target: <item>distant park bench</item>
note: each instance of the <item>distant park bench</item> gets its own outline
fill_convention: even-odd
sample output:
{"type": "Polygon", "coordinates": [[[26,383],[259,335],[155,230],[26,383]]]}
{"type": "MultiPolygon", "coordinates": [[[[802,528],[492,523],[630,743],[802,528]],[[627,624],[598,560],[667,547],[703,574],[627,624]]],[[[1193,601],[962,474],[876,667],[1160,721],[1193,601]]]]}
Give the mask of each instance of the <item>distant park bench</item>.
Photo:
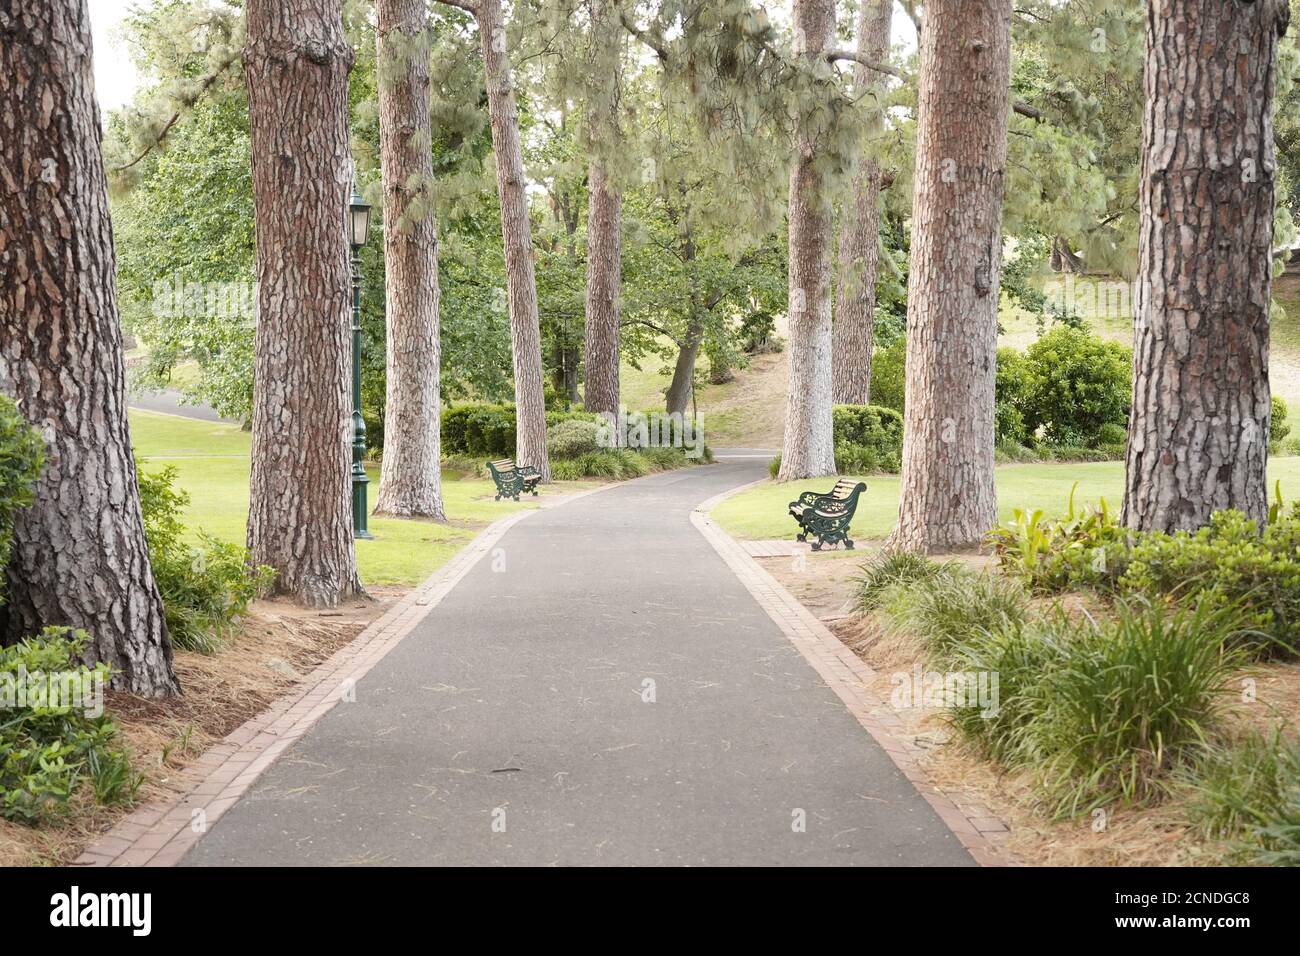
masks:
{"type": "Polygon", "coordinates": [[[806,541],[810,535],[817,539],[812,545],[812,550],[820,550],[822,546],[843,542],[847,549],[854,549],[854,543],[849,537],[850,523],[855,513],[860,494],[866,490],[866,484],[861,482],[855,483],[847,479],[840,479],[831,491],[824,493],[809,491],[801,493],[798,499],[790,503],[789,513],[798,523],[801,530],[796,536],[798,541],[806,541]]]}
{"type": "Polygon", "coordinates": [[[496,500],[501,500],[504,496],[518,501],[521,493],[530,492],[534,497],[538,495],[537,486],[541,479],[541,474],[531,465],[516,466],[512,458],[486,462],[497,489],[496,500]]]}

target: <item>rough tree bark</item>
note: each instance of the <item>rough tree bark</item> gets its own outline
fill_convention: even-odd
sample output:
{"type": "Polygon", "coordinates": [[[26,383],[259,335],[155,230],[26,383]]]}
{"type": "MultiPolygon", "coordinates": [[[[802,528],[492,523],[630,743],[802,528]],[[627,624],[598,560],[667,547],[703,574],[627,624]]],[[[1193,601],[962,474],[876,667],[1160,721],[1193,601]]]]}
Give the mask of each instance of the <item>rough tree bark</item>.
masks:
{"type": "MultiPolygon", "coordinates": [[[[819,146],[814,117],[821,111],[807,110],[799,123],[789,189],[789,378],[783,448],[778,480],[793,480],[835,473],[833,437],[831,345],[831,251],[833,243],[833,212],[829,194],[816,161],[819,146]]],[[[810,64],[820,60],[833,41],[835,22],[835,0],[796,0],[794,5],[795,53],[810,64]]]]}
{"type": "Polygon", "coordinates": [[[620,394],[621,196],[618,186],[609,177],[600,156],[602,150],[611,150],[618,135],[617,107],[619,86],[621,26],[610,0],[591,0],[591,40],[593,47],[593,86],[587,120],[591,151],[588,172],[588,246],[586,284],[586,318],[584,407],[585,411],[617,414],[620,394]]]}
{"type": "Polygon", "coordinates": [[[89,17],[85,0],[0,0],[0,218],[0,385],[45,439],[48,459],[32,506],[17,516],[4,627],[9,640],[32,635],[45,625],[84,627],[91,635],[85,659],[106,662],[114,669],[113,685],[147,697],[178,694],[161,599],[151,571],[126,413],[125,370],[115,284],[115,255],[101,150],[101,126],[94,95],[89,17]]]}
{"type": "Polygon", "coordinates": [[[354,56],[342,29],[341,0],[248,0],[248,34],[244,57],[247,84],[256,226],[258,301],[248,544],[254,561],[277,569],[276,589],[311,607],[333,607],[342,599],[364,593],[356,569],[350,497],[350,270],[344,221],[351,179],[347,117],[349,73],[354,56]]]}
{"type": "Polygon", "coordinates": [[[485,70],[491,132],[501,213],[512,337],[517,426],[516,462],[534,466],[541,472],[543,482],[551,481],[546,446],[546,421],[539,317],[528,203],[521,148],[517,109],[501,0],[478,0],[474,7],[485,70]]]}
{"type": "Polygon", "coordinates": [[[922,37],[907,333],[905,418],[899,520],[890,543],[895,547],[926,552],[976,544],[995,523],[994,450],[994,396],[997,313],[1002,238],[1001,221],[1009,109],[1010,0],[929,0],[922,37]]]}
{"type": "Polygon", "coordinates": [[[375,513],[446,520],[441,490],[440,457],[440,375],[438,237],[432,201],[434,182],[429,109],[430,87],[426,0],[376,0],[376,40],[379,69],[378,87],[381,165],[384,198],[387,340],[385,443],[375,513]]]}
{"type": "Polygon", "coordinates": [[[1269,326],[1275,175],[1272,115],[1278,41],[1289,23],[1286,0],[1153,0],[1148,4],[1138,280],[1135,293],[1134,382],[1126,467],[1125,524],[1137,529],[1170,531],[1204,526],[1214,511],[1233,507],[1262,523],[1267,513],[1266,470],[1270,421],[1269,326]]]}
{"type": "MultiPolygon", "coordinates": [[[[832,338],[832,398],[836,404],[865,404],[869,403],[876,285],[879,264],[881,168],[875,156],[869,153],[856,158],[849,198],[843,210],[839,254],[839,284],[832,338]]],[[[859,7],[856,25],[857,53],[874,62],[885,61],[889,48],[893,0],[865,0],[859,7]]],[[[878,136],[883,124],[883,115],[870,91],[880,92],[880,75],[858,62],[855,67],[855,92],[865,93],[864,107],[869,110],[868,134],[878,136]]]]}

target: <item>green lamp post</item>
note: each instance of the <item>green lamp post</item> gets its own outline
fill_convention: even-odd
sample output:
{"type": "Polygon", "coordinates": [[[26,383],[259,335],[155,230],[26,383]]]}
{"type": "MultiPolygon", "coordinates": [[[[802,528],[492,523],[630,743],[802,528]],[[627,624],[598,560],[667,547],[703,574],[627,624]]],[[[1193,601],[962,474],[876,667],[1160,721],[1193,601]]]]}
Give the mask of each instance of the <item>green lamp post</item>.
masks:
{"type": "Polygon", "coordinates": [[[354,539],[373,539],[367,528],[367,492],[368,478],[364,466],[366,447],[366,430],[361,410],[361,288],[362,278],[360,252],[368,240],[371,208],[360,195],[354,178],[352,195],[350,200],[348,226],[351,249],[352,287],[352,399],[353,403],[352,486],[354,539]]]}

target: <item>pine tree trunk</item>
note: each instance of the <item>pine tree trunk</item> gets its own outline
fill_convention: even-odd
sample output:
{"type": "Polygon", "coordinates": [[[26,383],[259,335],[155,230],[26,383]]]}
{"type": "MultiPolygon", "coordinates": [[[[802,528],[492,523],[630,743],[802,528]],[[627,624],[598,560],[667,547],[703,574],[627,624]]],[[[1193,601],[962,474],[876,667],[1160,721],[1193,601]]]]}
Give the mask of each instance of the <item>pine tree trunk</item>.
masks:
{"type": "Polygon", "coordinates": [[[1140,196],[1139,270],[1135,295],[1134,386],[1126,466],[1125,524],[1143,530],[1193,529],[1206,524],[1215,510],[1233,508],[1262,523],[1267,513],[1266,471],[1270,422],[1269,325],[1275,174],[1272,115],[1278,41],[1287,26],[1288,8],[1284,0],[1153,0],[1148,7],[1144,139],[1140,196]]]}
{"type": "Polygon", "coordinates": [[[585,382],[584,409],[589,412],[618,413],[620,391],[620,300],[621,195],[608,179],[598,160],[593,160],[589,166],[588,237],[586,296],[585,382]]]}
{"type": "MultiPolygon", "coordinates": [[[[833,209],[817,160],[818,134],[813,127],[820,110],[809,110],[800,118],[789,190],[789,377],[783,449],[778,480],[786,481],[835,473],[832,408],[831,313],[831,256],[833,241],[833,209]]],[[[795,53],[811,65],[826,52],[833,40],[835,24],[835,0],[796,0],[794,5],[795,53]]]]}
{"type": "MultiPolygon", "coordinates": [[[[881,168],[875,156],[869,153],[856,158],[850,195],[843,211],[839,257],[839,291],[832,338],[833,398],[836,404],[868,404],[870,397],[876,284],[879,264],[881,168]]],[[[860,5],[856,24],[857,52],[879,63],[888,55],[893,0],[866,0],[860,5]]],[[[878,75],[860,63],[855,66],[855,92],[865,92],[864,107],[869,110],[868,135],[878,137],[883,126],[883,115],[869,90],[881,91],[878,75]]]]}
{"type": "Polygon", "coordinates": [[[617,100],[620,84],[620,37],[622,28],[617,19],[617,11],[608,0],[591,0],[591,39],[594,53],[588,122],[591,152],[588,170],[588,243],[586,285],[586,315],[584,407],[585,411],[617,414],[620,394],[621,194],[605,171],[600,152],[614,149],[618,137],[617,100]]]}
{"type": "Polygon", "coordinates": [[[994,380],[1002,234],[1001,221],[1009,107],[1009,60],[1010,0],[929,0],[922,37],[907,333],[905,420],[899,518],[891,543],[900,548],[927,552],[976,544],[995,523],[994,450],[994,380]]]}
{"type": "Polygon", "coordinates": [[[425,0],[376,0],[376,36],[379,71],[378,94],[382,176],[384,195],[387,345],[385,444],[375,513],[446,520],[441,490],[440,457],[440,379],[438,235],[432,204],[434,184],[429,107],[430,88],[428,39],[425,0]]]}
{"type": "Polygon", "coordinates": [[[4,145],[0,165],[0,385],[46,440],[47,459],[33,505],[17,515],[4,628],[9,640],[33,635],[44,625],[84,627],[91,636],[84,657],[113,667],[113,685],[150,698],[179,693],[160,595],[151,570],[126,412],[125,368],[115,282],[115,254],[101,150],[101,126],[94,94],[89,17],[84,0],[0,0],[0,122],[4,145]]]}
{"type": "Polygon", "coordinates": [[[537,467],[546,483],[551,481],[546,446],[546,422],[540,328],[529,211],[516,105],[501,0],[478,0],[476,12],[485,71],[492,142],[495,158],[504,245],[512,339],[517,421],[516,462],[537,467]]]}
{"type": "Polygon", "coordinates": [[[364,593],[357,573],[351,523],[350,271],[344,223],[351,179],[347,117],[349,72],[354,58],[343,32],[340,0],[248,0],[248,36],[245,53],[256,226],[258,301],[248,543],[254,561],[277,569],[276,589],[311,607],[332,607],[345,598],[364,593]]]}

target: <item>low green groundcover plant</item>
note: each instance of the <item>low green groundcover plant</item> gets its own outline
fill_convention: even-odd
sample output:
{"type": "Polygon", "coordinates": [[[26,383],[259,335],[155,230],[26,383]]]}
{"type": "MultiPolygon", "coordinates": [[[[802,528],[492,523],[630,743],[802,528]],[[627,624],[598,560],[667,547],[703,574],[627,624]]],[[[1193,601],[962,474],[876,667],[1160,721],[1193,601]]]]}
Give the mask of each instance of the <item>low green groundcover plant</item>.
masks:
{"type": "Polygon", "coordinates": [[[1070,817],[1114,802],[1151,803],[1167,794],[1176,777],[1215,735],[1231,678],[1249,652],[1249,621],[1237,607],[1216,602],[1119,601],[1109,615],[1098,618],[1056,606],[1041,614],[1031,612],[1026,591],[1011,577],[978,573],[954,564],[888,589],[879,599],[894,625],[921,637],[932,664],[952,673],[997,675],[997,706],[950,700],[949,717],[959,736],[1004,767],[1031,772],[1044,807],[1054,817],[1070,817]]]}
{"type": "Polygon", "coordinates": [[[864,563],[859,574],[855,579],[857,590],[856,606],[860,614],[880,609],[892,589],[930,580],[943,571],[944,566],[930,560],[920,553],[903,550],[887,549],[879,552],[864,563]]]}
{"type": "Polygon", "coordinates": [[[117,729],[111,718],[91,706],[95,687],[105,687],[110,675],[106,664],[88,667],[77,660],[89,640],[86,633],[65,628],[47,628],[43,634],[0,649],[0,699],[5,705],[0,711],[0,818],[30,824],[46,823],[64,814],[72,797],[88,782],[96,801],[102,804],[130,803],[143,778],[132,770],[127,752],[114,747],[117,729]],[[64,697],[17,700],[19,682],[30,690],[34,676],[54,677],[64,697]],[[68,688],[80,687],[76,700],[69,704],[68,688]]]}
{"type": "Polygon", "coordinates": [[[1029,615],[1026,591],[1018,581],[1004,576],[973,572],[955,562],[937,567],[934,573],[911,584],[897,585],[880,598],[897,624],[923,638],[931,660],[938,662],[950,662],[956,647],[976,634],[1015,631],[1022,627],[1029,615]]]}
{"type": "Polygon", "coordinates": [[[139,472],[140,495],[151,564],[163,601],[171,641],[176,647],[210,654],[252,602],[274,579],[274,569],[252,566],[246,548],[199,533],[198,544],[187,543],[181,517],[191,498],[174,487],[178,472],[170,466],[155,473],[139,472]]]}
{"type": "Polygon", "coordinates": [[[1033,590],[1043,593],[1057,593],[1073,586],[1112,587],[1127,564],[1129,534],[1103,497],[1098,505],[1076,509],[1075,500],[1077,481],[1070,491],[1065,517],[1048,519],[1040,508],[1031,512],[1016,508],[1010,521],[994,529],[989,536],[1003,570],[1018,576],[1033,590]]]}
{"type": "Polygon", "coordinates": [[[1243,860],[1271,865],[1300,866],[1300,742],[1284,737],[1279,728],[1268,734],[1255,730],[1208,746],[1186,781],[1195,796],[1191,805],[1191,820],[1206,837],[1230,841],[1243,860]]]}

